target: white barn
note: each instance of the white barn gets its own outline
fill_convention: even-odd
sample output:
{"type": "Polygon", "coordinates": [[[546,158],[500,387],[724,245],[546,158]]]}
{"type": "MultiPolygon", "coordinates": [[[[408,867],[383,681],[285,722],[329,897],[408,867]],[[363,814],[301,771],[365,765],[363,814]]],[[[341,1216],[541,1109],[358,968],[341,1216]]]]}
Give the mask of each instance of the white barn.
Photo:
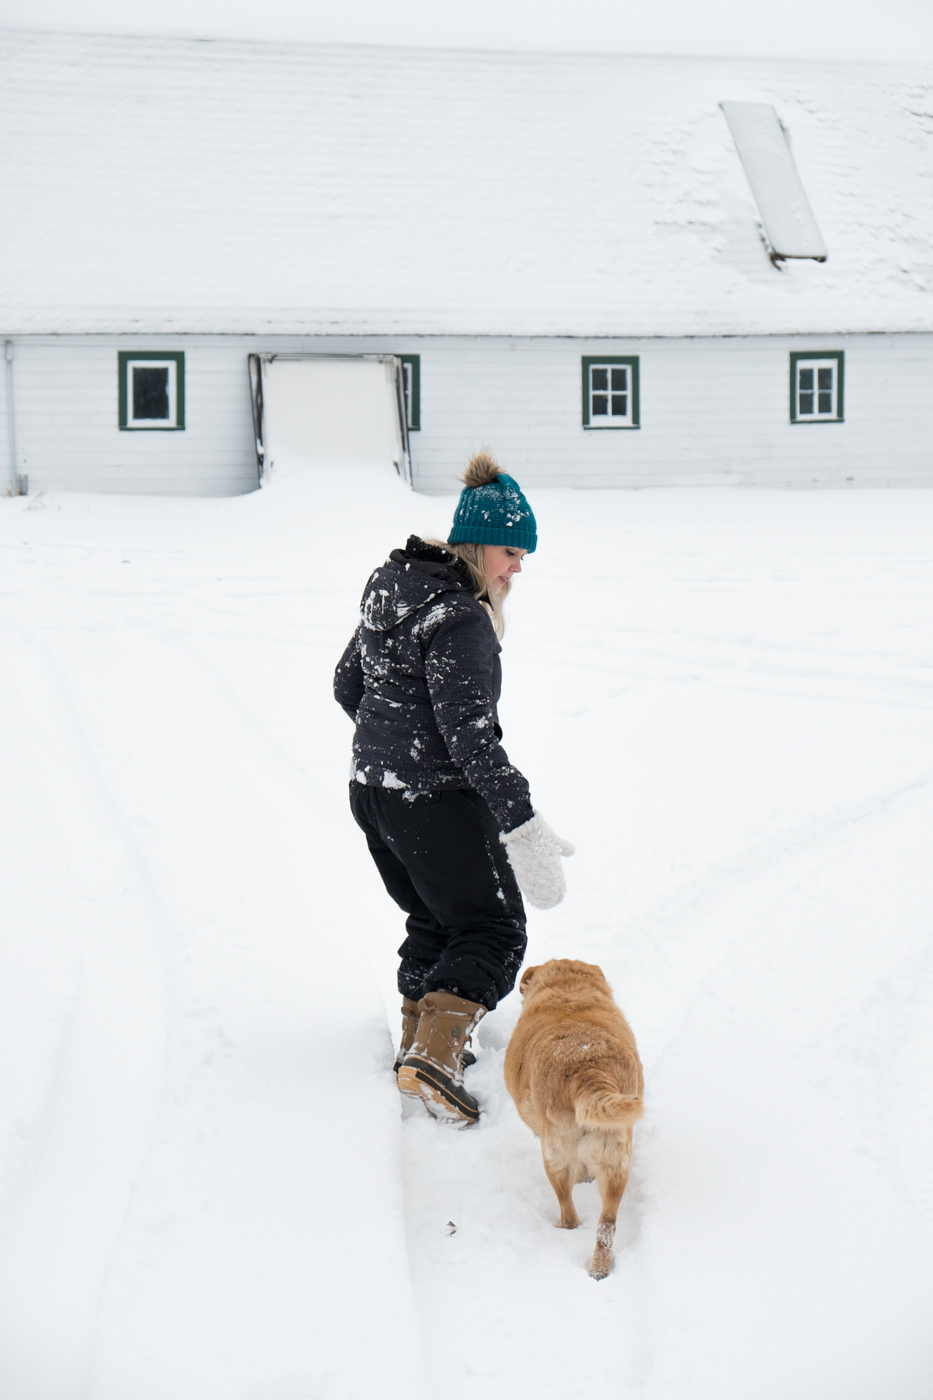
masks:
{"type": "Polygon", "coordinates": [[[525,485],[624,486],[735,483],[800,486],[933,484],[933,74],[910,67],[428,51],[38,35],[0,33],[0,120],[4,229],[0,276],[0,333],[7,355],[2,431],[11,488],[234,495],[259,485],[258,436],[267,469],[281,443],[329,457],[379,454],[394,459],[419,491],[447,491],[468,452],[488,444],[525,485]],[[745,133],[731,103],[752,103],[781,139],[745,133]],[[257,378],[265,390],[264,418],[255,421],[257,378]],[[785,169],[756,173],[757,156],[785,169]]]}

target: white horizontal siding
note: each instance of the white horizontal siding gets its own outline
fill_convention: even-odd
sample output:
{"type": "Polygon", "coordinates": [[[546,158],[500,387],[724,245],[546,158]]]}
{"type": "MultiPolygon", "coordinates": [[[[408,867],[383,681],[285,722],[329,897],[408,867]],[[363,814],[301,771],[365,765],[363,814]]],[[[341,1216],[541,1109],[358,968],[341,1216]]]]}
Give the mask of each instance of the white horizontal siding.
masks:
{"type": "MultiPolygon", "coordinates": [[[[9,493],[10,485],[10,473],[7,404],[7,396],[5,384],[6,367],[4,362],[1,366],[5,381],[0,384],[0,464],[0,495],[5,495],[9,493]]],[[[3,352],[3,343],[0,337],[0,356],[3,352]]]]}
{"type": "Polygon", "coordinates": [[[16,341],[16,420],[20,471],[29,475],[31,489],[70,489],[178,494],[234,494],[254,489],[257,481],[246,367],[248,352],[417,353],[421,358],[421,430],[411,437],[414,487],[425,492],[450,491],[468,454],[485,445],[526,485],[635,486],[727,483],[779,486],[933,485],[933,335],[895,335],[601,340],[474,337],[29,337],[16,341]],[[186,431],[123,433],[117,427],[117,350],[172,348],[186,352],[186,431]],[[581,421],[581,356],[639,355],[642,428],[635,430],[584,430],[581,421]],[[845,357],[845,423],[792,425],[789,420],[789,351],[844,349],[845,357]]]}
{"type": "Polygon", "coordinates": [[[30,493],[43,489],[153,494],[230,495],[255,490],[258,480],[251,422],[245,351],[217,337],[192,344],[185,338],[69,338],[17,340],[15,350],[15,410],[19,471],[28,475],[30,493]],[[186,402],[185,431],[120,431],[118,424],[118,349],[179,349],[185,352],[186,402]]]}
{"type": "Polygon", "coordinates": [[[523,482],[583,487],[673,485],[722,477],[749,484],[800,486],[856,485],[933,484],[933,336],[864,336],[592,341],[460,341],[426,346],[421,360],[422,426],[413,450],[416,486],[427,491],[449,489],[451,466],[478,446],[489,445],[523,482]],[[582,426],[581,356],[639,355],[642,426],[637,430],[585,430],[582,426]],[[846,355],[845,423],[793,425],[789,420],[789,351],[843,349],[846,355]]]}

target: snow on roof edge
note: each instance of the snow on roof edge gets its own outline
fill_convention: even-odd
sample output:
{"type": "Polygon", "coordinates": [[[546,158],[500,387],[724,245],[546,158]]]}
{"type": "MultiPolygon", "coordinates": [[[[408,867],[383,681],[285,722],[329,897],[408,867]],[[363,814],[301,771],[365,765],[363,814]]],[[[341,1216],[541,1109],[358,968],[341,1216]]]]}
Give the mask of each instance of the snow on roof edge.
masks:
{"type": "Polygon", "coordinates": [[[666,339],[804,335],[933,334],[933,309],[929,316],[893,315],[889,303],[872,309],[877,312],[844,322],[828,314],[801,320],[798,307],[788,308],[787,319],[775,318],[766,329],[748,326],[748,318],[739,314],[710,325],[708,315],[699,314],[679,320],[646,320],[636,317],[625,325],[598,319],[582,319],[573,313],[545,320],[521,315],[496,317],[476,313],[420,314],[407,310],[364,316],[350,311],[290,312],[258,311],[252,316],[241,313],[177,310],[152,312],[89,309],[85,315],[72,310],[65,314],[31,309],[23,314],[0,308],[0,338],[95,335],[337,336],[456,337],[570,339],[666,339]]]}

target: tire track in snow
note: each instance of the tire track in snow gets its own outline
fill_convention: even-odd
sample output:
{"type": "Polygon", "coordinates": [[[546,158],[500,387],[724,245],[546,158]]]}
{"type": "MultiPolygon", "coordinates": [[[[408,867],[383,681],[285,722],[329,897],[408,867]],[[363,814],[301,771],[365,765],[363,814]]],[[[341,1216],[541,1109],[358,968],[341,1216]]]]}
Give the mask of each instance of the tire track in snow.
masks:
{"type": "MultiPolygon", "coordinates": [[[[722,862],[708,888],[695,891],[691,909],[672,908],[643,942],[635,976],[617,983],[625,1005],[635,981],[646,985],[659,1013],[655,1036],[643,1035],[641,1015],[632,1015],[647,1066],[648,1116],[637,1132],[632,1178],[622,1204],[615,1273],[596,1290],[584,1273],[599,1210],[594,1186],[582,1186],[575,1192],[584,1225],[572,1234],[554,1229],[557,1208],[541,1168],[539,1146],[519,1121],[502,1084],[501,1051],[518,1006],[508,1006],[480,1024],[480,1058],[468,1081],[484,1107],[479,1129],[457,1135],[415,1116],[405,1126],[411,1231],[416,1238],[414,1272],[422,1309],[441,1318],[444,1297],[466,1273],[481,1280],[469,1316],[482,1345],[459,1362],[460,1377],[481,1381],[490,1397],[514,1394],[513,1357],[520,1352],[527,1393],[557,1399],[577,1390],[613,1394],[679,1395],[684,1367],[672,1353],[672,1336],[667,1271],[694,1269],[689,1249],[680,1257],[670,1227],[671,1209],[682,1211],[688,1227],[707,1209],[710,1150],[677,1160],[670,1143],[678,1128],[663,1120],[680,1082],[716,1053],[706,1036],[687,1033],[695,1021],[722,1001],[722,984],[736,983],[733,964],[751,963],[756,976],[746,978],[738,1004],[752,1021],[771,958],[769,939],[761,933],[781,910],[834,883],[860,849],[870,854],[884,820],[888,839],[901,828],[930,820],[931,778],[926,775],[791,832],[777,833],[750,868],[746,861],[722,862]],[[658,1231],[665,1232],[666,1258],[659,1258],[658,1231]],[[448,1216],[457,1232],[443,1229],[448,1216]]],[[[921,1210],[929,1199],[918,1187],[929,1164],[929,1136],[914,1103],[907,1118],[902,1106],[896,1149],[921,1210]]],[[[729,1120],[728,1095],[712,1075],[694,1101],[701,1107],[715,1084],[724,1143],[736,1128],[729,1120]]],[[[919,1026],[903,1053],[911,1062],[903,1082],[915,1084],[917,1057],[929,1041],[919,1026]]],[[[566,954],[558,930],[552,929],[532,960],[566,954]]],[[[820,1022],[814,1017],[812,1062],[821,1068],[833,1047],[822,1050],[820,1022]]],[[[761,1051],[752,1025],[740,1040],[752,1066],[761,1051]]],[[[720,1377],[722,1394],[737,1395],[735,1368],[724,1364],[720,1377]]],[[[601,960],[614,983],[614,970],[598,949],[574,946],[573,955],[601,960]]],[[[721,1217],[722,1236],[734,1247],[735,1225],[726,1202],[721,1217]]],[[[793,1121],[793,1096],[781,1105],[781,1127],[793,1121]]],[[[883,1226],[873,1221],[873,1245],[883,1251],[883,1226]]],[[[749,1298],[765,1287],[757,1275],[749,1285],[749,1298]]],[[[676,1307],[688,1315],[679,1277],[676,1307]]],[[[839,1057],[848,1068],[853,1058],[847,1045],[839,1057]]],[[[878,962],[884,965],[886,939],[881,938],[878,962]]],[[[740,1129],[735,1145],[747,1147],[740,1129]]],[[[735,1076],[743,1082],[741,1058],[735,1076]]]]}
{"type": "MultiPolygon", "coordinates": [[[[651,1121],[652,1097],[663,1076],[675,1081],[691,1060],[681,1032],[698,1007],[716,994],[717,971],[727,972],[732,958],[754,947],[772,910],[833,876],[832,869],[858,845],[870,849],[880,827],[909,823],[929,813],[933,773],[914,770],[916,777],[881,785],[861,798],[812,809],[709,863],[639,913],[619,912],[599,947],[582,919],[591,900],[575,898],[549,916],[531,916],[533,963],[550,956],[577,956],[602,963],[633,1021],[648,1073],[649,1118],[638,1129],[632,1180],[623,1202],[616,1271],[611,1280],[588,1293],[584,1264],[598,1212],[592,1186],[578,1188],[584,1229],[568,1234],[553,1229],[555,1202],[542,1173],[538,1147],[518,1121],[501,1083],[501,1058],[493,1038],[469,1078],[484,1107],[483,1131],[453,1138],[418,1120],[405,1123],[416,1286],[428,1315],[464,1273],[483,1277],[470,1317],[483,1342],[478,1354],[464,1357],[461,1374],[482,1379],[489,1394],[507,1396],[515,1386],[511,1358],[520,1351],[527,1393],[558,1397],[579,1390],[625,1394],[656,1382],[668,1341],[664,1281],[658,1278],[651,1233],[664,1203],[658,1197],[665,1145],[657,1146],[660,1125],[651,1121]],[[455,1236],[443,1229],[448,1216],[458,1225],[455,1236]],[[570,1339],[586,1336],[585,1355],[570,1339]],[[617,977],[621,964],[631,975],[617,977]]],[[[619,856],[610,822],[603,829],[596,867],[611,872],[619,856]]],[[[479,1026],[481,1045],[494,1021],[507,1026],[519,1008],[509,1004],[479,1026]]]]}
{"type": "Polygon", "coordinates": [[[3,915],[0,931],[0,1219],[5,1222],[24,1185],[28,1183],[41,1156],[51,1119],[66,1037],[75,1009],[80,948],[79,916],[67,855],[62,847],[26,735],[26,719],[7,659],[0,651],[0,730],[4,735],[3,784],[0,793],[0,848],[3,852],[3,915]]]}
{"type": "Polygon", "coordinates": [[[906,1188],[922,1216],[929,1231],[933,1236],[933,1076],[930,1071],[933,1064],[933,943],[925,960],[912,968],[914,996],[909,1006],[904,1043],[897,1056],[895,1099],[896,1122],[895,1137],[901,1174],[906,1188]]]}
{"type": "Polygon", "coordinates": [[[263,647],[265,666],[245,676],[229,653],[229,638],[219,648],[215,637],[206,646],[204,638],[180,637],[177,644],[185,649],[186,662],[217,694],[219,704],[233,711],[252,745],[257,746],[285,779],[300,784],[311,802],[330,811],[334,824],[332,836],[347,848],[347,859],[356,865],[357,898],[372,970],[382,994],[388,1034],[395,1038],[399,998],[395,984],[397,960],[394,940],[377,932],[385,921],[384,887],[367,859],[360,862],[360,839],[346,800],[346,775],[352,733],[343,714],[331,701],[333,657],[340,654],[344,642],[323,646],[316,634],[310,646],[306,636],[304,650],[313,654],[299,666],[289,653],[295,651],[295,641],[267,631],[263,647]],[[281,722],[283,686],[294,685],[298,668],[304,680],[314,679],[300,700],[289,694],[285,723],[281,722]],[[308,715],[323,695],[323,712],[314,712],[315,741],[308,742],[308,715]],[[306,698],[307,710],[296,723],[296,714],[306,698]],[[273,711],[278,711],[279,724],[269,724],[273,711]],[[367,886],[369,890],[368,908],[362,908],[367,886]],[[304,742],[294,742],[299,734],[304,742]]]}
{"type": "Polygon", "coordinates": [[[34,754],[70,862],[80,914],[81,950],[78,1001],[68,1038],[43,1153],[13,1212],[0,1254],[0,1393],[12,1400],[81,1400],[86,1394],[99,1297],[111,1252],[118,1237],[136,1178],[150,1142],[158,1109],[165,1055],[165,991],[159,927],[139,858],[101,784],[63,682],[45,651],[10,640],[9,656],[21,692],[34,754]]]}
{"type": "Polygon", "coordinates": [[[933,701],[933,685],[927,664],[895,655],[874,657],[875,672],[865,671],[865,657],[854,653],[755,644],[751,647],[714,639],[697,644],[694,639],[672,635],[663,638],[654,633],[646,643],[641,632],[608,627],[603,634],[587,637],[579,632],[564,644],[563,656],[547,642],[533,638],[523,649],[523,659],[536,666],[546,666],[578,676],[584,673],[611,678],[615,685],[658,682],[703,683],[715,689],[809,700],[816,696],[853,704],[873,704],[890,708],[928,709],[933,701]]]}
{"type": "Polygon", "coordinates": [[[709,980],[737,943],[754,935],[754,920],[746,926],[722,916],[727,905],[734,909],[757,898],[758,888],[767,881],[777,899],[806,879],[812,879],[849,849],[853,840],[869,832],[873,822],[902,819],[933,801],[933,773],[923,773],[914,782],[894,785],[886,791],[821,816],[814,813],[807,822],[783,830],[726,860],[707,867],[698,876],[669,892],[653,911],[641,912],[628,928],[623,921],[618,932],[619,939],[646,938],[655,948],[650,957],[658,984],[664,987],[666,1024],[661,1041],[642,1035],[642,1059],[651,1069],[678,1034],[694,1003],[703,995],[709,980]],[[703,924],[707,937],[691,944],[684,931],[703,924]],[[745,930],[729,934],[729,928],[745,930]]]}
{"type": "MultiPolygon", "coordinates": [[[[403,1231],[397,1095],[388,1079],[389,1048],[380,1000],[368,983],[355,920],[342,908],[339,889],[346,840],[331,834],[331,815],[249,721],[234,692],[207,672],[184,641],[132,630],[56,640],[56,653],[70,675],[100,763],[115,799],[141,830],[153,881],[176,933],[174,1000],[165,1111],[109,1271],[89,1392],[96,1399],[240,1400],[241,1396],[296,1400],[320,1393],[346,1400],[374,1393],[419,1398],[423,1384],[403,1231]],[[354,1318],[366,1316],[367,1346],[359,1347],[354,1318]]],[[[251,670],[256,660],[246,647],[240,663],[251,670]]]]}
{"type": "Polygon", "coordinates": [[[933,1357],[927,1321],[933,1292],[933,1258],[917,1217],[923,1202],[908,1199],[924,1165],[929,1172],[931,1136],[911,1092],[924,1083],[916,1053],[923,1043],[910,1036],[928,1003],[930,866],[926,857],[933,826],[929,789],[916,789],[883,813],[891,820],[855,822],[826,847],[763,871],[759,881],[720,898],[713,915],[684,930],[683,943],[706,944],[710,930],[731,929],[649,1072],[649,1114],[641,1158],[651,1192],[646,1241],[656,1263],[646,1279],[651,1314],[659,1321],[657,1393],[675,1393],[687,1375],[697,1396],[742,1395],[745,1378],[765,1355],[773,1360],[757,1385],[762,1396],[846,1394],[866,1400],[884,1393],[917,1400],[928,1394],[933,1357]],[[679,1310],[677,1349],[663,1343],[665,1315],[679,1310]],[[726,1360],[708,1364],[717,1347],[726,1360]]]}

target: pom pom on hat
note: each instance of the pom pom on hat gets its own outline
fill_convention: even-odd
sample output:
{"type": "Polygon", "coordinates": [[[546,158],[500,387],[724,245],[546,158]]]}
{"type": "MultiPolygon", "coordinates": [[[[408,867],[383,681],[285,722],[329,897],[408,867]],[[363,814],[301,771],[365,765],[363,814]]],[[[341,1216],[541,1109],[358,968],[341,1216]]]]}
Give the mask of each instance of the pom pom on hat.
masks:
{"type": "Polygon", "coordinates": [[[471,458],[463,472],[461,478],[467,488],[474,489],[495,482],[502,471],[489,451],[480,451],[471,458]]]}
{"type": "Polygon", "coordinates": [[[462,475],[465,485],[458,502],[448,543],[454,542],[511,546],[533,552],[537,542],[535,517],[515,479],[502,472],[489,451],[482,451],[471,457],[462,475]]]}

